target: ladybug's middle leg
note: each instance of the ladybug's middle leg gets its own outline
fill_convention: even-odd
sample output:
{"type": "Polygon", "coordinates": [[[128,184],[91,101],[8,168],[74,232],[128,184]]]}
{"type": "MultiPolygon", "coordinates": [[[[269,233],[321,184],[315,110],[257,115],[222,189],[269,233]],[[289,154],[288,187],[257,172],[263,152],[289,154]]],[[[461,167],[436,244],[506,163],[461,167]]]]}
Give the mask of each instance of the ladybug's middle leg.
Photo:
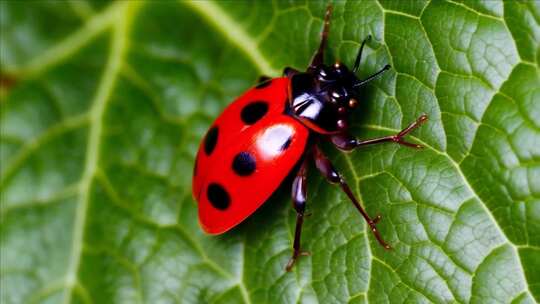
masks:
{"type": "Polygon", "coordinates": [[[308,252],[301,251],[300,247],[300,243],[302,227],[305,214],[304,215],[307,196],[307,169],[308,157],[305,157],[293,181],[292,188],[292,196],[293,206],[297,213],[296,221],[295,234],[293,246],[293,254],[286,267],[286,271],[290,271],[295,263],[298,257],[304,255],[309,255],[308,252]]]}
{"type": "Polygon", "coordinates": [[[346,194],[349,198],[358,211],[359,211],[366,221],[375,237],[380,244],[386,249],[391,249],[391,246],[386,243],[382,238],[376,227],[376,223],[382,218],[379,214],[375,218],[371,218],[363,208],[352,192],[350,188],[339,172],[337,171],[326,156],[322,152],[316,145],[314,148],[314,156],[315,164],[318,169],[329,182],[335,184],[339,184],[341,188],[346,194]]]}

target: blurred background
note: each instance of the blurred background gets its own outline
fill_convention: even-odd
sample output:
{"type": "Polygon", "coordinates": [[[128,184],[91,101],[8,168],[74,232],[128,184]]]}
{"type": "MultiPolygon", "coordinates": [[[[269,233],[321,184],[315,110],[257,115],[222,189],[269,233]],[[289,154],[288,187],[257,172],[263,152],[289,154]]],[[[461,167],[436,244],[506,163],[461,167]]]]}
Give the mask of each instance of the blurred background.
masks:
{"type": "Polygon", "coordinates": [[[327,1],[38,1],[0,0],[0,303],[363,303],[368,302],[457,303],[534,303],[540,296],[540,234],[540,79],[538,65],[540,54],[540,5],[534,1],[335,1],[326,61],[352,64],[361,41],[368,35],[373,36],[366,49],[359,76],[368,76],[389,62],[394,69],[362,90],[363,97],[351,131],[362,139],[395,133],[424,112],[431,121],[413,134],[411,139],[427,147],[420,152],[392,145],[374,146],[345,155],[323,146],[372,215],[382,214],[381,233],[395,249],[386,252],[373,239],[358,213],[336,187],[327,184],[313,170],[310,174],[308,212],[313,213],[304,226],[303,245],[313,256],[302,258],[290,274],[283,271],[291,252],[295,218],[287,186],[281,189],[245,223],[221,236],[206,236],[198,226],[196,204],[191,195],[191,175],[197,146],[214,118],[261,75],[278,77],[285,65],[304,70],[317,46],[327,1]]]}

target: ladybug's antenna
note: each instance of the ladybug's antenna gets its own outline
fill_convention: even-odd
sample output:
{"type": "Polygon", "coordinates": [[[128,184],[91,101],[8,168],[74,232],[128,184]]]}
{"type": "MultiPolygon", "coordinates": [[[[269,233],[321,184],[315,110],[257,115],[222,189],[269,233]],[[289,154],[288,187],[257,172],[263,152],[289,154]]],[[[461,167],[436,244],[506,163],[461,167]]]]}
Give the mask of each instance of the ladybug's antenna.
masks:
{"type": "Polygon", "coordinates": [[[371,40],[371,35],[368,35],[362,42],[358,53],[353,67],[352,72],[355,73],[358,69],[361,61],[362,55],[363,50],[366,43],[366,42],[371,40]]]}
{"type": "Polygon", "coordinates": [[[354,88],[362,86],[371,81],[382,74],[384,72],[389,69],[390,69],[391,66],[387,64],[380,70],[374,74],[363,80],[361,80],[353,85],[354,88]]]}

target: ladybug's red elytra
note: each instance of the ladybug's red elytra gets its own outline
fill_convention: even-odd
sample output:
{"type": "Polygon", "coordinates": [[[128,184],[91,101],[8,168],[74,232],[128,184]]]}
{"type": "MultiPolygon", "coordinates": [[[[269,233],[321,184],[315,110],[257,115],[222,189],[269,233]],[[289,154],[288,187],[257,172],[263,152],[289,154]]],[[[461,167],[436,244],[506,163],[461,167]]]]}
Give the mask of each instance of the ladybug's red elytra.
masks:
{"type": "Polygon", "coordinates": [[[377,241],[386,249],[391,248],[382,238],[376,227],[381,215],[371,218],[365,211],[342,176],[334,167],[318,146],[321,140],[329,141],[342,151],[350,151],[356,148],[379,143],[392,142],[414,148],[422,147],[404,140],[405,136],[427,120],[427,115],[422,115],[414,122],[397,134],[368,140],[359,140],[348,133],[348,116],[358,104],[357,89],[389,69],[388,64],[372,76],[359,80],[355,74],[359,67],[364,46],[369,37],[362,42],[352,70],[338,62],[330,66],[323,63],[330,21],[331,5],[326,12],[320,45],[306,71],[301,72],[291,68],[285,68],[283,77],[270,79],[265,77],[258,85],[246,92],[227,107],[211,126],[200,145],[194,167],[192,191],[198,203],[199,221],[205,232],[212,234],[221,234],[236,226],[258,209],[275,191],[292,170],[296,170],[292,184],[292,199],[297,215],[292,257],[286,267],[287,271],[291,269],[298,257],[307,254],[299,248],[307,196],[306,178],[309,162],[314,161],[315,166],[330,183],[338,184],[364,218],[377,241]]]}

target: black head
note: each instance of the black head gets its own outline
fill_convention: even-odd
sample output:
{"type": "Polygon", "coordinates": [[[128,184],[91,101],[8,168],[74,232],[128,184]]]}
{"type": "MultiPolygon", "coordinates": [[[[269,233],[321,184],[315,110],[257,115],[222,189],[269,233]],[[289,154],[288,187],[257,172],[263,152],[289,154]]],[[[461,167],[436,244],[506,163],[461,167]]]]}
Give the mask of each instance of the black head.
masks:
{"type": "Polygon", "coordinates": [[[316,132],[326,134],[343,132],[348,129],[348,119],[350,114],[358,105],[358,88],[376,77],[389,68],[388,65],[373,75],[363,80],[358,79],[355,73],[359,66],[362,52],[364,45],[369,38],[362,43],[352,70],[342,63],[337,62],[331,66],[320,63],[316,65],[312,65],[303,73],[298,73],[291,76],[290,99],[290,104],[293,114],[305,125],[316,132]]]}

